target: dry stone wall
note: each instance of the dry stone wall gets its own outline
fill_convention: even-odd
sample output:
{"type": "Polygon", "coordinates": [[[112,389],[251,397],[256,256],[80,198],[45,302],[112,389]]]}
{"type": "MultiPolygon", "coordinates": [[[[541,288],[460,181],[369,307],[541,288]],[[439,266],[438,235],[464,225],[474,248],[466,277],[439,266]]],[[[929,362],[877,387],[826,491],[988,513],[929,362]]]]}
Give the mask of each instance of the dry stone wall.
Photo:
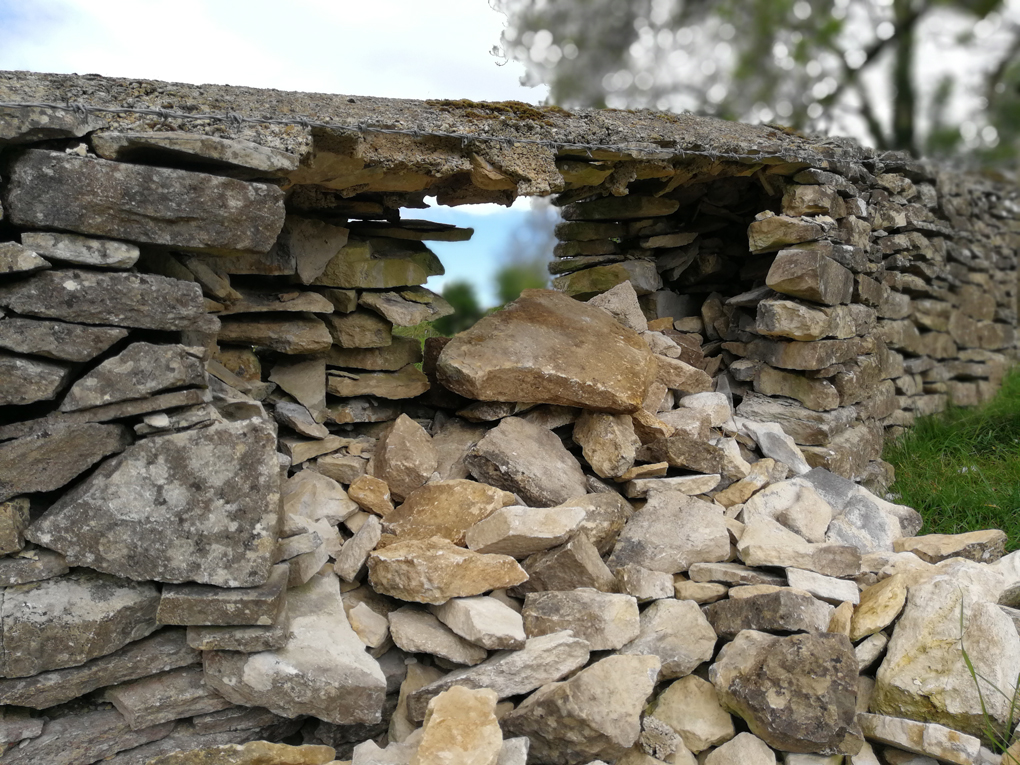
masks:
{"type": "Polygon", "coordinates": [[[522,104],[420,103],[71,76],[0,72],[0,762],[44,764],[298,763],[707,763],[899,765],[919,755],[961,765],[998,763],[981,709],[1007,741],[1010,709],[991,687],[1013,689],[1020,674],[1020,560],[1000,531],[922,537],[920,515],[880,497],[891,478],[880,447],[921,414],[990,397],[1015,354],[1018,209],[1009,185],[771,129],[667,115],[541,110],[522,104]],[[427,243],[468,240],[472,231],[406,217],[429,194],[443,204],[510,202],[518,195],[553,195],[561,211],[552,290],[535,290],[453,338],[411,339],[393,331],[449,314],[450,305],[422,285],[443,267],[427,243]],[[963,644],[982,680],[968,672],[963,644]]]}

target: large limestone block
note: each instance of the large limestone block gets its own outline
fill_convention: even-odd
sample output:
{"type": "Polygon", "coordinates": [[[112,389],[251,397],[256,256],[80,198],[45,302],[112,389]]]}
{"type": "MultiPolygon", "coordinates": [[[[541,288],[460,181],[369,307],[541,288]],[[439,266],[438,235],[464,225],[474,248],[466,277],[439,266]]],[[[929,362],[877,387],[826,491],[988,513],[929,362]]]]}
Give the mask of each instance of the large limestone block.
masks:
{"type": "Polygon", "coordinates": [[[702,663],[710,660],[714,654],[717,637],[716,633],[696,603],[692,601],[666,599],[654,601],[640,616],[640,631],[638,636],[619,651],[623,654],[641,654],[658,656],[661,662],[659,680],[678,678],[690,674],[702,663]]]}
{"type": "Polygon", "coordinates": [[[845,636],[830,633],[776,637],[750,631],[739,635],[723,649],[710,671],[710,678],[718,691],[722,705],[745,720],[753,733],[774,748],[790,752],[832,754],[855,754],[861,746],[860,732],[855,723],[858,667],[852,644],[845,636]]]}
{"type": "Polygon", "coordinates": [[[656,700],[652,714],[656,719],[665,723],[682,736],[684,744],[690,751],[696,754],[732,739],[736,735],[733,719],[720,703],[718,692],[711,683],[695,675],[688,675],[669,685],[656,700]]]}
{"type": "Polygon", "coordinates": [[[92,659],[109,654],[129,643],[147,636],[158,627],[155,617],[159,596],[154,584],[130,582],[95,572],[78,572],[71,575],[4,589],[0,595],[0,647],[0,676],[11,678],[25,677],[52,670],[81,665],[92,659]]]}
{"type": "Polygon", "coordinates": [[[368,558],[369,579],[376,591],[402,600],[439,605],[452,598],[479,595],[492,590],[515,586],[527,580],[528,576],[516,561],[509,556],[480,554],[456,546],[442,538],[434,537],[426,540],[414,540],[395,543],[374,552],[368,558]]]}
{"type": "Polygon", "coordinates": [[[176,434],[145,439],[102,464],[91,476],[59,499],[29,529],[25,536],[34,542],[64,554],[70,565],[82,565],[128,578],[176,583],[191,581],[225,587],[261,586],[269,576],[275,544],[279,503],[279,469],[276,454],[275,426],[254,419],[224,423],[176,434]]]}
{"type": "Polygon", "coordinates": [[[475,666],[456,670],[411,693],[408,699],[408,714],[411,720],[422,720],[429,700],[441,692],[458,685],[470,688],[492,688],[501,699],[525,694],[561,679],[587,663],[590,653],[589,644],[567,631],[528,639],[523,649],[497,653],[484,662],[475,666]]]}
{"type": "Polygon", "coordinates": [[[778,253],[766,277],[766,284],[777,292],[827,305],[849,304],[852,296],[854,280],[851,272],[834,260],[817,251],[797,249],[785,249],[778,253]]]}
{"type": "Polygon", "coordinates": [[[71,231],[83,234],[213,252],[268,252],[284,225],[283,191],[274,185],[253,183],[181,170],[120,163],[41,150],[29,150],[12,162],[4,203],[14,225],[71,231]]]}
{"type": "Polygon", "coordinates": [[[578,460],[567,451],[558,437],[549,430],[518,417],[507,417],[483,437],[466,455],[465,462],[474,477],[483,482],[518,495],[530,506],[551,507],[587,493],[587,485],[578,460]]]}
{"type": "Polygon", "coordinates": [[[616,650],[633,640],[639,635],[640,625],[636,598],[629,595],[605,593],[588,588],[582,588],[570,591],[553,591],[530,593],[526,596],[522,613],[525,631],[529,638],[569,630],[576,636],[588,642],[592,650],[616,650]]]}
{"type": "Polygon", "coordinates": [[[596,758],[613,761],[636,743],[641,732],[640,716],[646,701],[654,686],[659,667],[658,658],[648,656],[609,656],[583,670],[569,680],[544,686],[503,719],[503,726],[508,736],[521,735],[530,738],[529,760],[552,765],[579,765],[596,758]]]}
{"type": "Polygon", "coordinates": [[[420,425],[406,415],[401,414],[379,439],[374,454],[367,467],[368,474],[386,482],[393,497],[398,500],[403,500],[427,481],[438,466],[438,457],[430,437],[420,425]]]}
{"type": "Polygon", "coordinates": [[[288,596],[288,608],[291,616],[290,637],[283,649],[251,654],[211,651],[202,653],[207,681],[215,690],[236,704],[264,707],[282,716],[310,715],[334,724],[375,723],[380,722],[386,693],[386,679],[377,661],[366,653],[364,645],[353,630],[345,614],[336,577],[330,574],[314,577],[305,585],[291,589],[288,596]]]}
{"type": "Polygon", "coordinates": [[[632,413],[639,408],[657,370],[650,350],[637,333],[615,321],[603,311],[549,290],[526,290],[521,297],[499,312],[486,317],[447,344],[436,363],[439,380],[446,387],[471,399],[491,401],[523,401],[574,406],[612,413],[632,413]]]}
{"type": "Polygon", "coordinates": [[[870,708],[872,712],[939,724],[976,736],[982,735],[985,718],[981,711],[986,708],[989,722],[1000,728],[1009,717],[1009,700],[994,688],[1004,689],[1011,694],[1020,673],[1020,636],[1009,617],[993,602],[986,600],[981,588],[971,585],[957,576],[939,576],[910,588],[906,605],[889,642],[886,655],[876,675],[876,685],[870,708]],[[979,679],[975,679],[966,665],[961,646],[968,654],[979,679]]]}
{"type": "Polygon", "coordinates": [[[496,692],[490,689],[471,689],[455,686],[433,698],[428,704],[419,745],[409,765],[455,764],[460,765],[498,765],[503,742],[502,733],[495,712],[498,699],[496,692]]]}
{"type": "Polygon", "coordinates": [[[128,335],[127,330],[120,328],[86,326],[55,321],[9,317],[0,322],[0,348],[17,353],[29,354],[60,360],[79,362],[88,361],[102,353],[115,343],[128,335]]]}
{"type": "Polygon", "coordinates": [[[201,288],[198,284],[157,275],[126,272],[107,273],[81,270],[45,271],[18,282],[0,286],[0,307],[7,307],[20,314],[94,325],[109,325],[160,330],[216,329],[218,322],[206,314],[201,288]]]}
{"type": "MultiPolygon", "coordinates": [[[[490,517],[493,513],[514,503],[512,493],[484,484],[462,478],[423,485],[411,492],[400,506],[386,516],[383,526],[384,531],[404,540],[417,539],[426,539],[433,536],[439,536],[459,545],[465,544],[465,532],[476,524],[490,517]]],[[[483,550],[483,552],[505,552],[502,550],[483,550]]]]}

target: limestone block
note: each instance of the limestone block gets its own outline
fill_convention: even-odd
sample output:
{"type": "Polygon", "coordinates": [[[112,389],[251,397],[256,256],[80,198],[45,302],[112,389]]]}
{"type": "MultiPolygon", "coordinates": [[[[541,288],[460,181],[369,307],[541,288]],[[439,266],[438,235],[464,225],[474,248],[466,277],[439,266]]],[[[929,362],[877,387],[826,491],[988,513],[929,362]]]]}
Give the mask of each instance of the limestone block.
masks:
{"type": "Polygon", "coordinates": [[[498,765],[503,742],[502,732],[495,714],[497,695],[492,689],[471,689],[455,686],[435,696],[429,703],[426,712],[421,739],[410,765],[430,765],[434,763],[456,762],[460,765],[498,765]]]}
{"type": "Polygon", "coordinates": [[[32,251],[46,258],[94,268],[129,269],[137,262],[140,252],[136,245],[105,239],[96,239],[70,234],[47,232],[26,232],[21,235],[21,243],[32,251]]]}
{"type": "Polygon", "coordinates": [[[128,331],[122,328],[106,327],[93,327],[56,321],[9,317],[0,322],[0,347],[15,353],[25,353],[57,360],[80,362],[88,361],[104,352],[115,343],[127,336],[128,331]]]}
{"type": "Polygon", "coordinates": [[[526,596],[522,613],[525,632],[530,638],[571,629],[575,636],[587,641],[593,650],[616,650],[638,637],[640,628],[637,600],[630,595],[603,593],[586,587],[570,591],[553,591],[530,593],[526,596]]]}
{"type": "Polygon", "coordinates": [[[429,436],[422,427],[406,415],[401,415],[385,432],[377,443],[375,452],[367,467],[368,474],[385,481],[394,499],[403,500],[428,480],[437,467],[437,456],[429,436]]]}
{"type": "Polygon", "coordinates": [[[620,476],[633,466],[637,447],[641,444],[635,432],[633,421],[630,415],[615,415],[584,410],[573,426],[573,440],[580,445],[585,459],[597,475],[608,478],[620,476]]]}
{"type": "Polygon", "coordinates": [[[406,606],[390,613],[388,617],[391,637],[397,646],[408,653],[428,653],[459,665],[476,665],[488,657],[485,649],[460,637],[445,625],[433,614],[421,609],[410,606],[406,606]]]}
{"type": "Polygon", "coordinates": [[[687,675],[669,685],[656,700],[652,716],[665,723],[682,736],[685,747],[696,754],[724,743],[735,736],[735,729],[732,717],[720,704],[718,693],[711,683],[695,675],[687,675]]]}
{"type": "Polygon", "coordinates": [[[615,575],[603,561],[596,547],[591,542],[584,531],[577,532],[563,545],[530,556],[521,564],[529,577],[527,581],[515,589],[516,593],[565,590],[587,587],[604,592],[614,592],[618,589],[615,575]]]}
{"type": "Polygon", "coordinates": [[[725,638],[733,638],[743,630],[757,630],[791,632],[826,632],[834,607],[805,594],[799,594],[790,590],[780,590],[776,592],[743,598],[723,600],[706,606],[705,613],[716,633],[725,638]]]}
{"type": "Polygon", "coordinates": [[[108,688],[103,694],[103,698],[112,703],[125,717],[133,731],[168,721],[214,712],[233,706],[230,702],[209,688],[204,679],[204,673],[200,667],[183,667],[108,688]]]}
{"type": "Polygon", "coordinates": [[[835,305],[849,303],[852,297],[854,278],[852,273],[834,260],[817,251],[797,249],[784,249],[779,252],[772,264],[766,277],[766,284],[779,293],[801,298],[825,305],[835,305]]]}
{"type": "Polygon", "coordinates": [[[859,719],[862,730],[867,738],[902,749],[960,765],[970,765],[977,761],[981,746],[980,739],[973,736],[966,735],[938,724],[917,722],[910,720],[876,714],[860,714],[859,719]]]}
{"type": "Polygon", "coordinates": [[[157,614],[157,621],[162,624],[216,626],[251,625],[268,626],[273,624],[282,605],[289,576],[289,568],[285,563],[274,566],[266,583],[260,586],[245,588],[218,588],[207,585],[189,584],[164,586],[157,614]]]}
{"type": "Polygon", "coordinates": [[[526,638],[522,615],[494,597],[467,597],[452,599],[441,605],[432,608],[433,613],[456,634],[465,639],[488,650],[519,649],[524,647],[526,638]]]}
{"type": "MultiPolygon", "coordinates": [[[[464,479],[454,479],[424,485],[409,493],[404,502],[392,512],[387,514],[383,526],[385,531],[403,540],[424,539],[434,536],[439,536],[459,545],[465,544],[466,531],[484,522],[494,514],[514,503],[514,496],[509,492],[484,484],[464,479]]],[[[468,543],[469,548],[483,552],[510,552],[502,550],[481,549],[468,543]]]]}
{"type": "Polygon", "coordinates": [[[467,529],[463,536],[464,541],[469,549],[483,553],[494,553],[510,555],[516,558],[523,558],[565,543],[580,527],[586,515],[585,509],[581,507],[562,506],[553,508],[532,508],[520,506],[504,506],[467,529]]]}
{"type": "Polygon", "coordinates": [[[73,369],[68,365],[60,362],[22,357],[0,352],[0,374],[4,378],[5,384],[0,394],[0,405],[24,405],[55,399],[71,380],[73,369]]]}
{"type": "Polygon", "coordinates": [[[704,662],[711,660],[714,654],[717,637],[714,630],[694,601],[670,600],[657,600],[640,614],[640,632],[636,638],[620,649],[621,654],[653,655],[659,657],[661,664],[658,681],[686,676],[704,662]]]}

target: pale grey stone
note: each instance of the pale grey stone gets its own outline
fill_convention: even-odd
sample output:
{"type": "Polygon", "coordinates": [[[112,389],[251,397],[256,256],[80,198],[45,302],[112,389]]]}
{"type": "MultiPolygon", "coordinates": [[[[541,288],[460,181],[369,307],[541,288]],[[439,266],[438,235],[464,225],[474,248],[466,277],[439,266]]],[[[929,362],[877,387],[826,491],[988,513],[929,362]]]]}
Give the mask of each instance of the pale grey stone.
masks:
{"type": "Polygon", "coordinates": [[[129,243],[105,239],[97,239],[71,234],[48,232],[26,232],[21,234],[21,243],[29,249],[46,258],[94,268],[129,269],[137,262],[140,252],[137,246],[129,243]]]}
{"type": "Polygon", "coordinates": [[[926,755],[958,765],[973,765],[980,754],[981,742],[979,738],[965,734],[938,724],[921,722],[878,714],[860,714],[858,719],[866,738],[919,754],[926,755]]]}
{"type": "Polygon", "coordinates": [[[6,587],[53,578],[67,573],[69,569],[63,556],[58,553],[41,548],[36,548],[15,557],[0,557],[0,587],[6,587]]]}
{"type": "Polygon", "coordinates": [[[619,650],[620,654],[640,654],[657,656],[661,663],[659,681],[677,678],[690,674],[701,664],[713,658],[717,638],[716,633],[697,605],[692,601],[668,600],[657,600],[640,614],[640,631],[638,636],[619,650]]]}
{"type": "Polygon", "coordinates": [[[15,242],[1,242],[0,247],[0,274],[26,274],[50,268],[51,264],[37,254],[15,242]]]}
{"type": "Polygon", "coordinates": [[[529,579],[515,589],[515,594],[542,591],[573,590],[583,586],[605,592],[615,592],[618,588],[615,576],[599,555],[598,551],[583,532],[578,532],[564,545],[529,556],[522,565],[529,579]]]}
{"type": "Polygon", "coordinates": [[[59,360],[77,362],[88,361],[102,353],[129,333],[126,329],[109,327],[93,327],[56,321],[9,317],[0,322],[0,347],[15,353],[29,354],[59,360]]]}
{"type": "Polygon", "coordinates": [[[376,515],[369,515],[363,524],[353,536],[345,542],[335,562],[334,571],[343,579],[348,582],[354,582],[363,576],[369,555],[379,543],[382,532],[382,523],[376,515]]]}
{"type": "Polygon", "coordinates": [[[856,582],[849,580],[843,580],[832,577],[827,577],[813,572],[792,568],[786,568],[786,574],[788,583],[790,587],[808,592],[813,596],[830,603],[837,605],[843,602],[847,602],[855,605],[860,602],[860,591],[856,582]]]}
{"type": "Polygon", "coordinates": [[[0,392],[0,406],[23,405],[55,399],[71,380],[73,369],[70,365],[59,362],[0,353],[0,376],[4,381],[4,385],[0,392]]]}
{"type": "Polygon", "coordinates": [[[687,675],[669,685],[657,698],[652,716],[665,723],[682,736],[686,748],[697,754],[732,739],[735,733],[734,721],[730,714],[721,706],[718,693],[711,683],[696,675],[687,675]]]}
{"type": "Polygon", "coordinates": [[[285,600],[272,626],[188,626],[187,631],[187,639],[188,645],[201,651],[236,651],[251,653],[281,649],[286,645],[290,634],[290,620],[285,600]]]}
{"type": "Polygon", "coordinates": [[[787,465],[795,475],[801,475],[811,470],[805,459],[803,454],[792,438],[786,434],[781,426],[774,422],[758,422],[750,419],[738,418],[737,423],[740,428],[755,440],[764,456],[774,459],[787,465]]]}
{"type": "Polygon", "coordinates": [[[390,633],[394,643],[401,649],[410,653],[427,653],[457,664],[472,666],[484,661],[488,656],[485,649],[462,638],[445,625],[433,614],[421,609],[410,606],[406,606],[389,613],[390,633]]]}
{"type": "Polygon", "coordinates": [[[648,330],[647,321],[641,309],[637,294],[629,279],[588,300],[588,304],[601,308],[609,313],[621,324],[639,333],[648,330]]]}
{"type": "Polygon", "coordinates": [[[764,741],[750,733],[739,734],[708,754],[705,760],[705,765],[776,765],[776,758],[774,753],[764,741]]]}
{"type": "Polygon", "coordinates": [[[488,650],[517,649],[524,647],[526,639],[522,615],[495,597],[476,596],[464,598],[454,598],[441,605],[432,607],[432,612],[448,627],[459,636],[488,650]]]}
{"type": "Polygon", "coordinates": [[[729,585],[752,585],[763,584],[781,586],[786,584],[785,578],[780,576],[739,564],[726,562],[716,563],[707,562],[693,564],[688,571],[688,575],[691,581],[698,582],[718,582],[729,585]]]}
{"type": "Polygon", "coordinates": [[[574,507],[534,508],[519,506],[508,506],[497,510],[486,518],[476,523],[465,532],[464,539],[468,548],[477,552],[506,554],[521,558],[565,543],[580,526],[586,515],[584,508],[574,507]]]}
{"type": "Polygon", "coordinates": [[[230,707],[231,703],[208,687],[201,667],[183,667],[154,675],[138,680],[109,688],[103,694],[104,699],[110,701],[127,720],[132,730],[138,730],[169,721],[217,711],[230,707]]]}
{"type": "Polygon", "coordinates": [[[529,638],[570,630],[577,637],[587,641],[593,650],[617,650],[639,636],[640,627],[637,600],[630,595],[607,593],[587,588],[581,588],[571,591],[553,591],[529,593],[526,597],[522,614],[525,631],[529,638]]]}
{"type": "Polygon", "coordinates": [[[268,626],[273,624],[284,600],[290,567],[285,564],[279,564],[274,566],[266,583],[260,586],[244,588],[225,588],[199,584],[167,585],[163,587],[157,618],[160,624],[211,626],[234,626],[247,625],[268,626]]]}

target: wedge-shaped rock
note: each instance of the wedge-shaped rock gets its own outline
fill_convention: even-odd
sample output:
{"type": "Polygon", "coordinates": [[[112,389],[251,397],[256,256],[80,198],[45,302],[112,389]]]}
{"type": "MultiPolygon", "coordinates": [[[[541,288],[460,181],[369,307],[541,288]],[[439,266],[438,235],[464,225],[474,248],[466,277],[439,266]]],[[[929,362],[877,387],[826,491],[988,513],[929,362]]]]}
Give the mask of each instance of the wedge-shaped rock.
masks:
{"type": "Polygon", "coordinates": [[[621,324],[638,332],[648,331],[647,321],[642,311],[633,285],[628,281],[588,300],[588,304],[601,308],[609,313],[621,324]]]}
{"type": "Polygon", "coordinates": [[[0,555],[19,552],[25,546],[24,533],[30,523],[30,500],[26,497],[20,497],[13,500],[0,503],[0,555]]]}
{"type": "Polygon", "coordinates": [[[4,589],[0,609],[3,651],[0,655],[0,676],[9,678],[26,677],[46,671],[81,665],[92,659],[112,653],[130,642],[143,638],[158,628],[155,618],[159,594],[154,584],[127,581],[95,572],[77,572],[71,575],[4,589]]]}
{"type": "Polygon", "coordinates": [[[501,601],[493,597],[467,597],[452,599],[441,605],[432,608],[433,613],[456,634],[467,640],[488,650],[511,649],[524,648],[526,637],[521,614],[501,601]]]}
{"type": "Polygon", "coordinates": [[[617,323],[602,310],[548,290],[526,290],[521,297],[499,312],[486,317],[447,344],[438,358],[437,372],[442,385],[471,399],[490,401],[524,401],[575,406],[612,413],[629,413],[638,410],[657,371],[651,352],[637,333],[617,323]]]}
{"type": "Polygon", "coordinates": [[[692,564],[727,560],[730,553],[729,535],[721,512],[708,503],[676,492],[660,492],[653,494],[644,507],[632,516],[621,533],[609,561],[609,567],[615,568],[627,565],[637,565],[653,570],[673,574],[688,570],[692,564]]]}
{"type": "Polygon", "coordinates": [[[585,410],[573,426],[573,440],[582,447],[583,455],[596,474],[604,478],[615,477],[621,475],[632,467],[640,441],[635,433],[632,418],[628,415],[614,415],[585,410]]]}
{"type": "Polygon", "coordinates": [[[662,289],[662,280],[653,261],[649,259],[630,259],[622,262],[610,263],[580,270],[557,277],[553,280],[553,286],[568,296],[584,300],[629,282],[638,294],[647,295],[662,289]]]}
{"type": "Polygon", "coordinates": [[[657,439],[643,446],[638,452],[638,460],[651,463],[666,462],[669,466],[694,471],[705,474],[721,474],[726,466],[725,455],[719,447],[701,438],[693,436],[685,430],[677,429],[671,436],[657,439]]]}
{"type": "Polygon", "coordinates": [[[469,688],[493,688],[500,699],[529,693],[537,688],[561,679],[587,663],[590,649],[587,642],[575,637],[568,631],[528,639],[522,650],[499,652],[484,662],[473,667],[456,670],[410,694],[407,707],[410,720],[422,720],[430,699],[453,686],[463,686],[469,688]]]}
{"type": "Polygon", "coordinates": [[[659,681],[690,675],[701,663],[711,660],[717,640],[716,633],[697,605],[692,601],[667,599],[654,602],[640,615],[640,631],[638,637],[620,649],[621,654],[651,655],[658,656],[661,662],[659,681]]]}
{"type": "Polygon", "coordinates": [[[665,723],[682,736],[684,744],[690,751],[696,754],[732,739],[736,733],[732,716],[720,705],[718,693],[711,683],[695,675],[688,675],[671,684],[657,698],[652,716],[665,723]]]}
{"type": "Polygon", "coordinates": [[[700,583],[717,582],[735,586],[764,584],[781,586],[785,583],[785,579],[779,576],[735,563],[723,562],[721,563],[697,563],[692,565],[688,571],[688,575],[691,581],[700,583]]]}
{"type": "Polygon", "coordinates": [[[712,626],[721,637],[732,638],[743,630],[754,630],[792,632],[824,632],[828,627],[833,610],[832,606],[805,594],[800,594],[787,589],[775,592],[736,599],[732,598],[707,605],[705,613],[712,626]]]}
{"type": "MultiPolygon", "coordinates": [[[[423,485],[411,492],[400,506],[386,516],[383,526],[385,531],[404,540],[428,538],[434,536],[441,536],[458,545],[464,544],[465,532],[471,527],[514,502],[513,494],[488,485],[464,479],[456,479],[423,485]]],[[[502,550],[478,550],[482,552],[505,552],[502,550]]]]}
{"type": "Polygon", "coordinates": [[[116,356],[101,363],[74,384],[62,402],[60,409],[65,412],[89,408],[131,399],[138,399],[163,390],[195,386],[205,387],[205,372],[202,362],[181,345],[157,345],[145,342],[133,344],[116,356]]]}
{"type": "Polygon", "coordinates": [[[848,603],[855,606],[860,600],[860,592],[857,584],[853,581],[824,576],[816,573],[793,568],[787,568],[786,573],[789,584],[792,588],[802,590],[809,593],[813,596],[837,606],[841,603],[848,603]]]}
{"type": "Polygon", "coordinates": [[[334,572],[346,582],[352,582],[362,579],[368,557],[378,544],[382,535],[382,525],[376,516],[369,515],[352,537],[345,541],[336,559],[334,566],[334,572]]]}
{"type": "Polygon", "coordinates": [[[84,266],[98,268],[129,269],[137,262],[140,252],[136,245],[111,240],[97,239],[70,234],[63,234],[48,232],[27,232],[21,235],[22,244],[38,254],[52,260],[57,260],[84,266]]]}
{"type": "Polygon", "coordinates": [[[755,327],[758,333],[767,336],[785,337],[793,340],[804,341],[820,340],[829,337],[844,339],[856,335],[856,327],[851,314],[851,308],[846,306],[819,306],[803,304],[795,301],[780,299],[768,299],[758,302],[755,327]]]}
{"type": "Polygon", "coordinates": [[[424,243],[385,238],[374,238],[366,240],[350,239],[327,264],[319,276],[311,284],[350,289],[383,289],[424,284],[430,276],[445,274],[444,268],[434,253],[424,243]]]}
{"type": "Polygon", "coordinates": [[[455,686],[435,697],[428,704],[420,742],[412,761],[417,765],[429,763],[457,763],[461,765],[497,765],[503,745],[503,737],[495,712],[498,697],[494,690],[488,689],[475,690],[455,686]]]}
{"type": "Polygon", "coordinates": [[[488,656],[485,649],[466,640],[456,634],[431,613],[416,607],[406,606],[389,613],[390,635],[398,648],[409,653],[421,653],[430,654],[456,664],[472,666],[484,661],[488,656]]]}
{"type": "Polygon", "coordinates": [[[762,422],[738,417],[737,421],[742,432],[751,436],[759,446],[759,450],[769,458],[788,466],[795,475],[800,475],[807,472],[810,468],[801,449],[797,445],[792,437],[786,433],[783,427],[775,422],[762,422]]]}
{"type": "Polygon", "coordinates": [[[284,223],[283,191],[274,185],[253,183],[175,169],[121,163],[42,150],[28,150],[11,165],[5,204],[12,222],[19,226],[61,229],[89,235],[213,252],[266,252],[272,247],[284,223]]]}
{"type": "Polygon", "coordinates": [[[951,535],[931,534],[923,536],[898,539],[894,542],[894,551],[899,552],[912,552],[926,562],[935,563],[954,557],[959,557],[982,563],[994,562],[1004,555],[1007,538],[1003,531],[993,529],[951,535]]]}
{"type": "Polygon", "coordinates": [[[571,590],[581,587],[586,587],[604,592],[615,592],[619,588],[614,574],[604,562],[584,531],[580,531],[572,536],[568,542],[558,547],[531,555],[522,564],[529,577],[528,581],[516,589],[517,593],[544,591],[571,590]]]}
{"type": "Polygon", "coordinates": [[[275,427],[264,421],[254,419],[222,424],[166,436],[145,439],[100,466],[98,470],[51,506],[25,535],[34,542],[64,554],[70,565],[82,565],[130,578],[175,583],[190,581],[226,587],[257,587],[268,580],[275,546],[279,499],[275,427]]]}
{"type": "Polygon", "coordinates": [[[778,253],[766,277],[766,284],[775,291],[826,305],[835,305],[849,303],[852,296],[854,281],[853,275],[848,269],[817,251],[797,249],[785,249],[778,253]]]}
{"type": "Polygon", "coordinates": [[[274,623],[285,595],[289,572],[287,564],[277,564],[273,569],[267,582],[263,586],[246,588],[223,588],[197,584],[167,585],[163,588],[157,619],[161,624],[218,626],[245,625],[269,626],[274,623]]]}
{"type": "Polygon", "coordinates": [[[386,690],[386,679],[377,661],[367,654],[364,645],[350,626],[341,602],[338,579],[331,575],[313,577],[307,584],[291,589],[288,595],[288,609],[291,616],[290,637],[286,646],[280,650],[251,654],[211,651],[203,654],[206,679],[215,690],[237,705],[260,706],[287,717],[308,714],[336,724],[375,723],[380,721],[386,690]]]}
{"type": "Polygon", "coordinates": [[[403,292],[365,292],[360,296],[359,304],[377,312],[396,326],[412,327],[426,321],[433,321],[454,312],[453,308],[443,297],[419,287],[415,292],[407,291],[407,297],[403,292]]]}
{"type": "Polygon", "coordinates": [[[304,517],[314,520],[324,520],[331,524],[336,524],[345,520],[358,511],[358,506],[337,481],[313,470],[302,470],[288,479],[282,487],[283,510],[287,513],[304,517]]]}
{"type": "Polygon", "coordinates": [[[504,506],[471,527],[464,533],[463,538],[468,548],[477,552],[504,554],[520,559],[565,543],[579,528],[586,515],[584,508],[576,507],[535,508],[520,506],[504,506]]]}
{"type": "Polygon", "coordinates": [[[67,573],[69,569],[63,556],[58,553],[40,548],[35,548],[26,556],[8,556],[0,558],[0,586],[6,587],[54,578],[67,573]]]}
{"type": "Polygon", "coordinates": [[[736,410],[736,415],[761,424],[778,424],[797,444],[812,445],[825,445],[847,429],[854,421],[857,415],[856,409],[852,407],[843,407],[827,412],[812,411],[791,401],[748,394],[736,410]]]}
{"type": "Polygon", "coordinates": [[[72,367],[64,363],[0,353],[0,376],[4,381],[4,385],[0,392],[0,406],[15,405],[17,406],[52,400],[65,388],[72,378],[72,367]]]}
{"type": "Polygon", "coordinates": [[[870,708],[873,712],[940,724],[973,735],[982,735],[986,722],[1001,730],[1008,719],[1010,700],[994,689],[1013,689],[1020,672],[1020,636],[1009,617],[985,597],[983,590],[956,576],[938,576],[927,582],[910,587],[906,606],[896,625],[888,646],[886,656],[878,670],[870,708]],[[976,680],[963,655],[964,649],[973,664],[976,680]]]}
{"type": "Polygon", "coordinates": [[[570,499],[587,493],[587,485],[578,460],[567,451],[558,437],[550,431],[518,417],[508,417],[483,437],[465,456],[465,462],[474,477],[483,482],[516,494],[530,506],[549,507],[561,504],[570,499]]]}
{"type": "Polygon", "coordinates": [[[858,718],[865,737],[893,747],[958,765],[969,765],[980,761],[981,740],[974,736],[966,735],[938,724],[917,722],[912,720],[876,714],[861,713],[858,718]]]}
{"type": "Polygon", "coordinates": [[[569,630],[576,636],[588,642],[592,650],[617,650],[638,636],[640,628],[637,600],[629,595],[606,593],[587,588],[581,588],[571,591],[556,591],[529,593],[526,597],[522,613],[525,631],[529,638],[569,630]]]}
{"type": "Polygon", "coordinates": [[[705,765],[775,765],[776,761],[775,754],[764,741],[750,733],[739,734],[708,754],[705,758],[705,765]]]}
{"type": "Polygon", "coordinates": [[[115,343],[128,335],[127,330],[121,328],[85,326],[56,321],[9,317],[0,322],[0,348],[17,353],[27,353],[52,359],[79,362],[88,361],[102,353],[115,343]]]}
{"type": "Polygon", "coordinates": [[[216,329],[216,320],[206,315],[201,289],[198,284],[155,275],[124,272],[110,273],[76,270],[61,270],[57,272],[43,272],[18,282],[0,286],[0,307],[7,307],[20,314],[86,324],[107,325],[161,330],[216,329]]]}
{"type": "Polygon", "coordinates": [[[125,717],[133,730],[138,730],[164,722],[218,711],[233,706],[230,702],[207,686],[201,667],[186,667],[172,670],[107,689],[103,695],[104,699],[111,702],[125,717]]]}
{"type": "Polygon", "coordinates": [[[583,670],[569,680],[544,686],[502,719],[503,727],[508,736],[521,735],[530,738],[529,757],[538,762],[571,765],[598,758],[613,761],[635,744],[641,732],[640,715],[654,686],[659,667],[657,658],[648,656],[609,656],[583,670]]]}
{"type": "Polygon", "coordinates": [[[400,415],[384,433],[377,443],[375,452],[367,467],[368,474],[386,482],[394,499],[403,500],[426,482],[437,468],[438,458],[430,437],[420,425],[406,415],[400,415]]]}
{"type": "Polygon", "coordinates": [[[761,253],[779,250],[789,245],[820,239],[824,232],[823,227],[809,218],[795,217],[783,215],[775,215],[751,222],[748,231],[749,245],[752,252],[761,253]]]}
{"type": "Polygon", "coordinates": [[[369,556],[368,563],[370,581],[377,592],[403,600],[438,605],[452,598],[479,595],[494,589],[511,587],[526,581],[527,575],[514,559],[508,556],[475,553],[456,546],[442,538],[434,537],[429,539],[398,542],[376,551],[369,556]]]}
{"type": "Polygon", "coordinates": [[[754,391],[767,396],[784,396],[795,399],[807,408],[818,411],[826,411],[838,408],[840,401],[839,392],[829,380],[808,378],[800,374],[776,370],[762,363],[755,371],[754,382],[754,391]]]}
{"type": "Polygon", "coordinates": [[[845,636],[829,633],[778,637],[750,631],[740,635],[723,649],[710,671],[710,678],[718,691],[722,705],[745,720],[753,733],[775,748],[789,752],[832,754],[856,754],[862,742],[855,722],[858,668],[852,645],[845,636]]]}

